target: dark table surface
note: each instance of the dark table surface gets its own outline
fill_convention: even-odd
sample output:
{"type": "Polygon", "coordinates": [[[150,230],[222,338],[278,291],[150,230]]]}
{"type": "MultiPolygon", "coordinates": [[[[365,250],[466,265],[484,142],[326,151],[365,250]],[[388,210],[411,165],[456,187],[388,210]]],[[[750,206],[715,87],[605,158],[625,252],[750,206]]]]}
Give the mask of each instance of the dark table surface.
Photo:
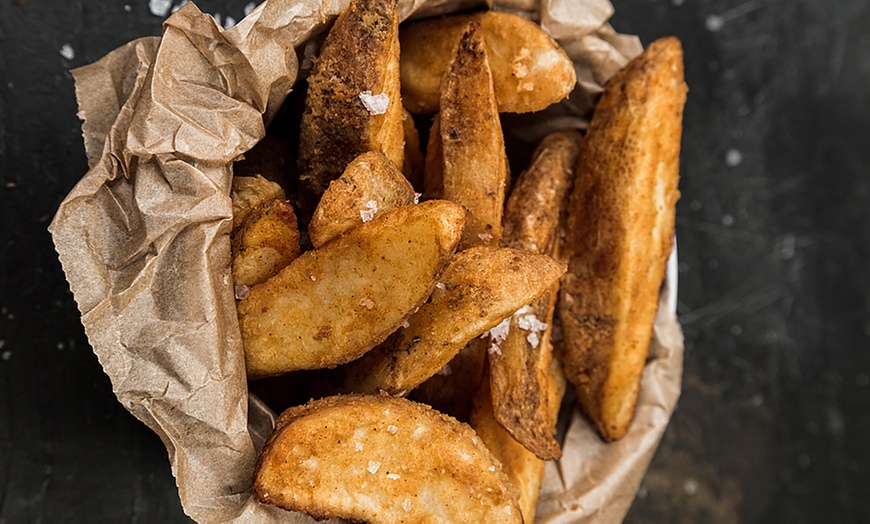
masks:
{"type": "MultiPolygon", "coordinates": [[[[680,265],[679,314],[687,341],[682,399],[626,522],[866,522],[870,517],[870,230],[870,4],[861,0],[618,0],[613,24],[620,31],[639,34],[644,43],[671,33],[683,39],[690,95],[686,110],[677,223],[680,265]]],[[[159,34],[162,19],[151,14],[146,0],[61,1],[0,0],[0,487],[0,522],[184,522],[166,453],[159,439],[121,407],[90,348],[46,229],[58,204],[87,169],[69,68],[90,63],[134,37],[159,34]]],[[[246,1],[199,1],[204,11],[241,19],[246,1]]]]}

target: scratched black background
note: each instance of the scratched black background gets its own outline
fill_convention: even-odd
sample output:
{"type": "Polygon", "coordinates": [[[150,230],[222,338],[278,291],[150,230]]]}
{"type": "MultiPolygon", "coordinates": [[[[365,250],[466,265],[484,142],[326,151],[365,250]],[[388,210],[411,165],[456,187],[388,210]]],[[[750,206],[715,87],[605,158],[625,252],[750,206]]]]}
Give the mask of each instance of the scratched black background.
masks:
{"type": "MultiPolygon", "coordinates": [[[[681,402],[626,521],[631,522],[857,522],[870,520],[870,255],[870,4],[861,0],[617,0],[616,29],[639,34],[644,42],[673,33],[684,41],[689,99],[685,114],[681,190],[677,221],[680,263],[679,315],[686,334],[686,367],[681,402]]],[[[58,204],[86,169],[69,68],[89,63],[134,37],[159,34],[161,19],[151,14],[146,1],[99,1],[0,0],[0,522],[185,522],[161,441],[118,404],[89,346],[45,228],[58,204]]],[[[240,20],[246,1],[200,1],[201,9],[240,20]]]]}

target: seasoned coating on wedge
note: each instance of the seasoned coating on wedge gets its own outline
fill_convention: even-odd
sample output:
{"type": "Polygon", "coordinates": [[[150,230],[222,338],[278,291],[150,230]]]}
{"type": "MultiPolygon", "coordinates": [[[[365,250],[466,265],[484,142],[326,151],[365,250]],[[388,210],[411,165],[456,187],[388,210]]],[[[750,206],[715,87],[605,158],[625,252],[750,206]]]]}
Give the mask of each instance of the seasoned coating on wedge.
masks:
{"type": "Polygon", "coordinates": [[[419,403],[387,396],[348,395],[324,398],[286,411],[281,415],[259,458],[254,477],[254,493],[259,501],[286,509],[305,512],[317,519],[338,517],[375,524],[412,523],[452,523],[467,522],[522,523],[522,517],[509,483],[499,464],[470,427],[419,403]]]}
{"type": "Polygon", "coordinates": [[[359,360],[347,366],[349,390],[369,393],[383,391],[392,394],[406,394],[442,369],[468,342],[494,327],[515,311],[543,294],[557,281],[564,271],[564,264],[545,256],[503,248],[479,247],[457,253],[445,270],[429,301],[408,319],[407,326],[397,331],[383,344],[359,360]]]}
{"type": "MultiPolygon", "coordinates": [[[[509,331],[498,352],[489,354],[492,404],[496,419],[515,439],[543,460],[561,458],[561,450],[554,437],[547,402],[547,384],[551,357],[549,344],[543,343],[550,338],[558,289],[558,282],[549,291],[511,319],[509,331]]],[[[506,205],[504,221],[505,229],[501,245],[556,257],[560,220],[574,176],[574,170],[582,137],[578,131],[560,131],[546,136],[536,149],[529,167],[522,173],[506,205]]]]}
{"type": "Polygon", "coordinates": [[[441,87],[440,133],[443,162],[442,166],[443,188],[442,198],[463,205],[469,212],[468,221],[459,250],[478,245],[497,245],[501,236],[506,182],[508,174],[503,135],[495,99],[483,35],[479,22],[471,20],[461,35],[452,59],[445,71],[441,87]]]}
{"type": "Polygon", "coordinates": [[[355,227],[395,208],[413,204],[414,200],[414,189],[395,164],[381,152],[367,152],[356,157],[347,167],[341,177],[331,182],[321,199],[312,217],[308,227],[309,237],[313,246],[319,248],[334,238],[355,227]]]}
{"type": "Polygon", "coordinates": [[[361,153],[372,150],[382,152],[397,165],[403,165],[404,151],[403,107],[400,92],[398,22],[397,0],[354,0],[337,19],[326,38],[308,80],[309,85],[301,127],[299,161],[301,189],[312,207],[331,181],[339,177],[349,162],[361,153]],[[385,101],[387,108],[379,107],[373,107],[385,101]]]}
{"type": "Polygon", "coordinates": [[[645,52],[610,80],[597,107],[581,149],[574,189],[568,207],[566,249],[570,253],[569,272],[563,277],[559,313],[564,330],[566,375],[576,388],[579,402],[607,441],[623,437],[634,414],[643,367],[648,354],[665,265],[672,248],[677,187],[682,115],[687,90],[683,78],[682,50],[677,38],[665,38],[652,43],[645,52]]]}
{"type": "Polygon", "coordinates": [[[300,255],[299,235],[296,216],[290,203],[284,200],[274,199],[262,204],[252,211],[231,237],[232,273],[238,296],[245,293],[239,287],[249,287],[264,282],[276,274],[300,255]]]}
{"type": "Polygon", "coordinates": [[[444,201],[430,201],[418,205],[401,207],[357,227],[320,248],[305,253],[269,280],[251,288],[247,297],[239,302],[237,307],[249,379],[276,375],[296,370],[333,367],[356,359],[387,338],[430,294],[456,246],[464,223],[465,212],[460,206],[444,201]]]}
{"type": "MultiPolygon", "coordinates": [[[[502,465],[512,485],[517,492],[517,498],[525,523],[534,523],[545,468],[545,462],[515,440],[511,436],[496,419],[491,402],[490,381],[484,379],[481,383],[481,387],[475,395],[470,418],[470,423],[484,443],[502,465]]],[[[560,360],[553,359],[549,368],[543,371],[541,382],[547,395],[548,417],[551,432],[555,432],[561,402],[565,391],[566,383],[560,360]]]]}
{"type": "Polygon", "coordinates": [[[286,199],[286,194],[278,183],[269,180],[259,175],[254,176],[234,176],[232,182],[231,196],[233,212],[233,230],[237,229],[254,209],[267,201],[275,199],[286,199]]]}
{"type": "Polygon", "coordinates": [[[539,111],[567,97],[574,88],[576,77],[573,63],[561,47],[538,25],[519,16],[502,12],[488,11],[469,15],[458,15],[430,19],[401,27],[400,34],[402,53],[401,60],[402,94],[405,105],[413,113],[433,113],[438,111],[441,76],[446,67],[460,34],[469,21],[476,20],[482,25],[494,81],[495,94],[500,112],[521,113],[539,111]]]}

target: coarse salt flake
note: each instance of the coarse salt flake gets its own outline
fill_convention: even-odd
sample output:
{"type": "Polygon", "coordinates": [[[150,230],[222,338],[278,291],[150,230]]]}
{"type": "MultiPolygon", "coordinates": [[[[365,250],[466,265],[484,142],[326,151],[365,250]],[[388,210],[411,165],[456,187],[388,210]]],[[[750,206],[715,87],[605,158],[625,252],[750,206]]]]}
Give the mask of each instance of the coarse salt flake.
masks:
{"type": "Polygon", "coordinates": [[[400,479],[400,475],[392,473],[388,473],[386,476],[387,478],[392,480],[396,480],[400,479]]]}
{"type": "Polygon", "coordinates": [[[402,324],[402,328],[406,329],[410,327],[410,324],[408,320],[405,320],[402,324]]]}
{"type": "Polygon", "coordinates": [[[365,308],[369,310],[371,310],[375,305],[374,301],[367,297],[364,297],[360,299],[359,304],[360,306],[365,308]]]}
{"type": "Polygon", "coordinates": [[[415,439],[417,439],[421,438],[426,431],[426,428],[423,426],[418,426],[414,431],[411,436],[415,439]]]}
{"type": "Polygon", "coordinates": [[[402,504],[402,508],[407,512],[411,510],[412,508],[412,503],[410,499],[409,498],[405,498],[402,504]]]}
{"type": "Polygon", "coordinates": [[[72,60],[75,56],[75,52],[71,45],[67,43],[62,46],[60,50],[60,53],[63,58],[67,60],[72,60]]]}
{"type": "Polygon", "coordinates": [[[493,466],[491,466],[487,469],[491,472],[495,472],[496,468],[493,466]]]}
{"type": "Polygon", "coordinates": [[[364,208],[360,211],[360,215],[364,223],[372,220],[377,212],[378,208],[377,202],[374,200],[369,200],[366,204],[364,208]]]}
{"type": "Polygon", "coordinates": [[[503,510],[505,514],[510,515],[512,512],[512,510],[510,506],[505,506],[503,510]]]}
{"type": "Polygon", "coordinates": [[[152,15],[160,17],[165,17],[169,12],[172,6],[171,0],[149,0],[149,9],[152,15]]]}
{"type": "Polygon", "coordinates": [[[478,236],[481,241],[485,243],[490,243],[493,239],[493,235],[492,235],[488,233],[479,233],[478,236]]]}
{"type": "Polygon", "coordinates": [[[360,93],[359,97],[368,112],[373,115],[380,115],[386,113],[390,102],[389,97],[386,93],[381,93],[377,95],[373,95],[372,92],[367,90],[360,93]]]}
{"type": "Polygon", "coordinates": [[[387,431],[392,434],[396,434],[398,430],[398,427],[394,425],[388,425],[387,427],[387,431]]]}
{"type": "Polygon", "coordinates": [[[415,192],[414,195],[414,201],[413,199],[414,204],[419,204],[422,193],[419,193],[415,192]]]}
{"type": "Polygon", "coordinates": [[[381,465],[381,463],[377,461],[369,460],[368,464],[367,469],[371,474],[375,474],[379,469],[381,465]]]}
{"type": "Polygon", "coordinates": [[[445,364],[440,370],[436,372],[436,375],[444,376],[448,376],[452,373],[452,369],[449,364],[445,364]]]}
{"type": "Polygon", "coordinates": [[[302,466],[306,467],[307,468],[315,468],[317,467],[319,462],[318,458],[314,457],[311,457],[302,462],[302,466]]]}
{"type": "Polygon", "coordinates": [[[356,442],[355,445],[355,451],[357,451],[358,452],[363,450],[363,444],[360,442],[356,442]]]}
{"type": "Polygon", "coordinates": [[[540,342],[537,333],[533,332],[526,337],[529,343],[533,348],[537,348],[540,342]]]}
{"type": "Polygon", "coordinates": [[[248,286],[242,285],[237,285],[234,289],[234,295],[237,300],[243,300],[248,296],[250,289],[248,286]]]}
{"type": "Polygon", "coordinates": [[[438,289],[444,290],[446,288],[445,284],[441,282],[437,282],[435,286],[438,289]]]}

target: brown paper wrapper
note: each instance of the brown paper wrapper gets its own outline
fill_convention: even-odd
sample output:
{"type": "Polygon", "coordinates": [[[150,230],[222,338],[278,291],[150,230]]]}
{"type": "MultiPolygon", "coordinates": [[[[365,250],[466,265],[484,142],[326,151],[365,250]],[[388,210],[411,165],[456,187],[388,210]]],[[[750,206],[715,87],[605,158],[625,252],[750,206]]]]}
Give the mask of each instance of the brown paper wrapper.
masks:
{"type": "MultiPolygon", "coordinates": [[[[281,105],[300,72],[297,57],[312,53],[311,43],[347,5],[347,0],[267,0],[236,26],[226,31],[190,3],[166,20],[162,38],[142,38],[117,49],[99,61],[74,71],[89,170],[62,203],[50,227],[59,257],[80,310],[86,334],[121,403],[160,436],[166,446],[185,512],[199,522],[313,522],[309,517],[256,503],[251,494],[252,474],[258,451],[273,428],[275,415],[248,391],[229,266],[231,217],[231,164],[265,135],[265,125],[281,105]]],[[[650,361],[645,371],[637,414],[625,439],[606,445],[574,406],[564,441],[564,458],[547,466],[538,513],[538,522],[618,522],[624,517],[679,396],[683,340],[674,313],[676,282],[672,264],[658,316],[650,361]]],[[[507,130],[534,141],[553,129],[586,126],[583,118],[604,82],[641,50],[638,38],[616,34],[605,22],[613,10],[607,0],[521,0],[486,2],[462,0],[402,0],[402,19],[425,17],[480,6],[516,12],[540,22],[561,43],[577,65],[578,87],[568,102],[523,121],[522,129],[507,130]]]]}

